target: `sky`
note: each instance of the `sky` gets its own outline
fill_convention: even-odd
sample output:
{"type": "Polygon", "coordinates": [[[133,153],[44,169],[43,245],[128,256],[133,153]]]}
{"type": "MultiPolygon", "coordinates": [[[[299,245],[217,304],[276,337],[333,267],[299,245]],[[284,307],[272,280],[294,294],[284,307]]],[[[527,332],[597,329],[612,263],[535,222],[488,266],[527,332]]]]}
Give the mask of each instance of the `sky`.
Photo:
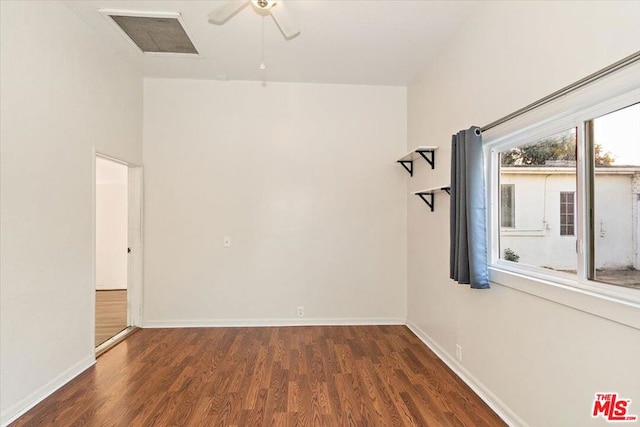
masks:
{"type": "Polygon", "coordinates": [[[594,119],[594,128],[595,142],[602,145],[604,152],[610,151],[614,156],[614,165],[640,165],[640,103],[598,118],[594,119]]]}

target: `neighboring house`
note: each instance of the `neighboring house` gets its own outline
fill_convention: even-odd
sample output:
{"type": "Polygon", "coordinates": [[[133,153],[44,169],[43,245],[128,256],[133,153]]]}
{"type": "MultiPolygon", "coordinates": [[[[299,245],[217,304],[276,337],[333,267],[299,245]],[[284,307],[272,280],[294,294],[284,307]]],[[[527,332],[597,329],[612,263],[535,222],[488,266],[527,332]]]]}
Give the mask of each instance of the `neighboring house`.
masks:
{"type": "MultiPolygon", "coordinates": [[[[508,248],[518,255],[521,263],[558,270],[576,270],[576,239],[577,233],[575,217],[577,211],[576,188],[576,167],[544,165],[546,166],[501,167],[501,254],[508,248]]],[[[640,260],[638,246],[640,223],[640,166],[608,166],[596,168],[596,183],[594,192],[596,269],[618,270],[631,269],[640,269],[640,260]]]]}

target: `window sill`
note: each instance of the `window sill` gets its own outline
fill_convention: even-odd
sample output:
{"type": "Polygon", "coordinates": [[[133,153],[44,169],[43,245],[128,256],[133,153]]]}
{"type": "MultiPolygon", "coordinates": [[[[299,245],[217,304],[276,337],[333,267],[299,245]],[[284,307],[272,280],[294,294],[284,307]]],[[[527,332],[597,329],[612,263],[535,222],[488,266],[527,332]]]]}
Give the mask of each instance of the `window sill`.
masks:
{"type": "Polygon", "coordinates": [[[638,291],[627,289],[603,290],[599,287],[610,285],[581,284],[574,280],[550,276],[545,278],[543,274],[538,274],[533,278],[530,272],[500,264],[489,267],[489,277],[491,282],[585,312],[640,330],[640,295],[633,295],[638,291]]]}

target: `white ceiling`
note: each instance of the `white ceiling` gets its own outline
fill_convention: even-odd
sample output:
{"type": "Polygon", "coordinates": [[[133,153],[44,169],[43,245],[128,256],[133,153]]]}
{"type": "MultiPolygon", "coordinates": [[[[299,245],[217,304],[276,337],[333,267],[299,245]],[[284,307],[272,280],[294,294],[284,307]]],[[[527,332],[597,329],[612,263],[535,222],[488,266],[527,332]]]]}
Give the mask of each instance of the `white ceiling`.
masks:
{"type": "MultiPolygon", "coordinates": [[[[369,0],[283,0],[301,30],[301,34],[292,40],[285,40],[270,16],[265,17],[264,61],[266,65],[264,78],[269,81],[307,82],[407,86],[425,68],[444,43],[479,6],[478,1],[369,0]]],[[[248,6],[223,25],[213,25],[207,22],[207,14],[225,1],[89,0],[63,0],[66,5],[96,33],[99,39],[122,56],[146,77],[239,80],[262,81],[263,75],[259,67],[261,60],[261,16],[248,6]],[[105,16],[97,11],[102,8],[146,12],[180,12],[188,33],[202,56],[193,58],[145,55],[136,49],[105,16]]]]}

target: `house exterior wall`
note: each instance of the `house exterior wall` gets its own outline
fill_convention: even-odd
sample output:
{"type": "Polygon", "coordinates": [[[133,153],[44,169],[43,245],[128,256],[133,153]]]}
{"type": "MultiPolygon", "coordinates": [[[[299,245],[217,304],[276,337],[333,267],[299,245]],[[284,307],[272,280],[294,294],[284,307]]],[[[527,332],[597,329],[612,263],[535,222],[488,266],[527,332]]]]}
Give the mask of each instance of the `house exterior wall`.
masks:
{"type": "MultiPolygon", "coordinates": [[[[513,184],[515,189],[515,228],[501,228],[500,251],[502,256],[505,249],[510,248],[520,257],[519,262],[526,264],[558,270],[577,270],[576,235],[560,235],[560,192],[576,192],[576,177],[567,173],[536,174],[519,171],[514,173],[505,172],[501,173],[501,184],[513,184]]],[[[624,269],[630,267],[637,267],[634,231],[635,201],[637,197],[632,191],[632,175],[598,174],[596,179],[595,200],[595,223],[596,269],[624,269]]]]}
{"type": "Polygon", "coordinates": [[[595,211],[594,232],[596,269],[638,269],[637,254],[638,230],[635,219],[637,215],[637,201],[638,193],[634,191],[632,184],[634,175],[618,176],[597,176],[595,194],[595,211]]]}

